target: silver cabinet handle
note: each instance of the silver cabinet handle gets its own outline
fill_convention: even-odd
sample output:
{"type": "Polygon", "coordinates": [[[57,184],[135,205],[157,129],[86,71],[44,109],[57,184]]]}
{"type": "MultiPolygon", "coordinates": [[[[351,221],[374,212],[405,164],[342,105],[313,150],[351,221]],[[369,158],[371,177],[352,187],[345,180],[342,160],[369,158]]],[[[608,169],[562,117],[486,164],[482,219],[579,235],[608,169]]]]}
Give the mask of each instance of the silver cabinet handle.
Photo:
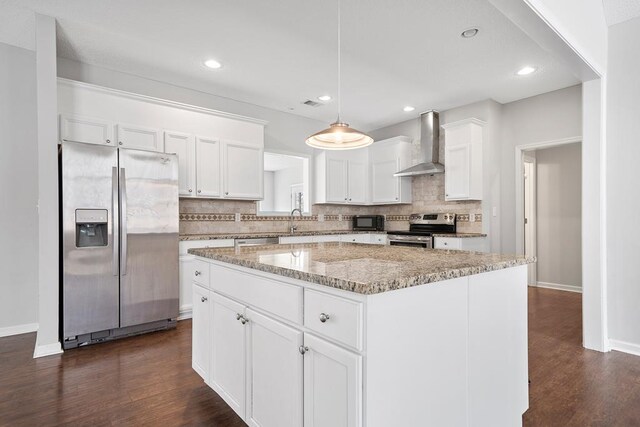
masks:
{"type": "Polygon", "coordinates": [[[110,139],[107,139],[106,142],[108,144],[112,143],[111,142],[110,139]]]}
{"type": "Polygon", "coordinates": [[[189,189],[188,192],[191,193],[192,193],[192,189],[189,189]]]}
{"type": "Polygon", "coordinates": [[[201,190],[197,190],[197,193],[200,194],[201,192],[201,190]]]}
{"type": "Polygon", "coordinates": [[[236,319],[236,320],[240,320],[243,316],[242,314],[238,313],[237,312],[236,319]]]}
{"type": "Polygon", "coordinates": [[[119,179],[120,191],[120,207],[121,215],[120,219],[122,235],[121,234],[120,251],[121,261],[120,263],[121,275],[127,275],[127,252],[128,242],[127,219],[127,200],[126,179],[125,168],[120,168],[120,175],[119,179]]]}
{"type": "Polygon", "coordinates": [[[240,321],[243,325],[249,322],[249,319],[245,318],[243,314],[237,313],[236,318],[236,319],[240,321]]]}
{"type": "Polygon", "coordinates": [[[309,349],[307,346],[305,346],[301,345],[299,348],[299,352],[303,355],[310,350],[309,349]]]}
{"type": "Polygon", "coordinates": [[[444,242],[443,245],[446,246],[449,244],[446,242],[444,242]]]}
{"type": "Polygon", "coordinates": [[[203,296],[202,298],[201,296],[201,302],[205,302],[209,299],[208,298],[203,296]]]}
{"type": "Polygon", "coordinates": [[[229,194],[228,190],[226,193],[225,191],[225,195],[229,195],[229,194]]]}
{"type": "Polygon", "coordinates": [[[120,141],[119,140],[119,145],[123,145],[124,144],[120,141]]]}
{"type": "Polygon", "coordinates": [[[200,276],[202,273],[201,272],[196,270],[195,272],[195,276],[200,276]]]}
{"type": "Polygon", "coordinates": [[[329,314],[321,313],[319,317],[320,321],[323,323],[324,323],[331,318],[329,314]]]}

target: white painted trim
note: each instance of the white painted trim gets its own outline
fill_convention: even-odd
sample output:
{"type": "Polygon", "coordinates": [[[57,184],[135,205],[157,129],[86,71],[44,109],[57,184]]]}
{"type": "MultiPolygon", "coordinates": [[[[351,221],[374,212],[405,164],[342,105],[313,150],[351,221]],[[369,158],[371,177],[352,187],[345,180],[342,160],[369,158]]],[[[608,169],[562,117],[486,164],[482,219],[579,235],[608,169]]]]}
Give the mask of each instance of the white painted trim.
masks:
{"type": "Polygon", "coordinates": [[[29,324],[24,324],[6,327],[0,328],[0,337],[4,337],[22,334],[26,333],[35,332],[38,330],[38,323],[31,323],[29,324]]]}
{"type": "Polygon", "coordinates": [[[472,123],[483,127],[488,124],[486,123],[488,122],[475,118],[466,118],[468,119],[464,119],[457,121],[448,123],[441,125],[441,128],[446,129],[444,130],[457,127],[472,123]]]}
{"type": "Polygon", "coordinates": [[[193,318],[192,317],[193,312],[192,308],[192,304],[185,304],[180,307],[179,311],[179,315],[177,319],[179,321],[189,319],[193,318]]]}
{"type": "Polygon", "coordinates": [[[268,121],[263,120],[207,108],[159,98],[119,90],[82,82],[58,77],[58,83],[63,85],[90,90],[97,92],[119,96],[125,98],[172,107],[179,108],[185,110],[202,113],[237,120],[263,125],[267,125],[268,121]]]}
{"type": "Polygon", "coordinates": [[[623,341],[611,339],[609,341],[609,350],[614,350],[638,356],[640,356],[640,345],[623,341]]]}
{"type": "Polygon", "coordinates": [[[539,142],[519,145],[515,147],[515,191],[516,195],[515,199],[516,209],[516,251],[519,255],[524,253],[524,223],[523,219],[524,211],[523,170],[522,163],[523,161],[522,156],[524,152],[528,151],[559,146],[567,144],[582,142],[582,135],[572,137],[548,141],[539,142]]]}
{"type": "Polygon", "coordinates": [[[536,287],[565,291],[573,292],[578,293],[582,293],[582,287],[577,285],[556,284],[556,283],[545,282],[537,281],[536,287]]]}
{"type": "Polygon", "coordinates": [[[39,346],[37,344],[34,350],[33,358],[38,358],[63,353],[63,351],[60,342],[55,342],[57,343],[53,343],[39,346]]]}

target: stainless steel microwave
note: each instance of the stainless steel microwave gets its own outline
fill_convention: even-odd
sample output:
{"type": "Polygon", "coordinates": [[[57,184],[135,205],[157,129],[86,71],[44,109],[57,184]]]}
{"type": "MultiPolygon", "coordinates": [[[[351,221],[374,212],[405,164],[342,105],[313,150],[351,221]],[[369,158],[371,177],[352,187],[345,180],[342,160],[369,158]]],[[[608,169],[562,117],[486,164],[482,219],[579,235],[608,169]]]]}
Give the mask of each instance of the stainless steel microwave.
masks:
{"type": "Polygon", "coordinates": [[[384,231],[384,215],[357,215],[353,217],[353,230],[360,231],[384,231]]]}

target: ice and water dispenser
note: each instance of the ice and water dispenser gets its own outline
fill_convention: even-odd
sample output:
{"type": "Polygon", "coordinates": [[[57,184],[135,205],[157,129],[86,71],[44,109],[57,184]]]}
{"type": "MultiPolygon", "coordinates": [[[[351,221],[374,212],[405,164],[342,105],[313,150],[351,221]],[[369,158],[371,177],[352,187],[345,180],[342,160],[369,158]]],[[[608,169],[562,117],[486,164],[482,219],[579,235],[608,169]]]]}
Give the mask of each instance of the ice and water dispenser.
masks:
{"type": "Polygon", "coordinates": [[[108,246],[108,210],[104,209],[77,209],[75,217],[76,241],[76,247],[80,248],[87,247],[108,246]]]}

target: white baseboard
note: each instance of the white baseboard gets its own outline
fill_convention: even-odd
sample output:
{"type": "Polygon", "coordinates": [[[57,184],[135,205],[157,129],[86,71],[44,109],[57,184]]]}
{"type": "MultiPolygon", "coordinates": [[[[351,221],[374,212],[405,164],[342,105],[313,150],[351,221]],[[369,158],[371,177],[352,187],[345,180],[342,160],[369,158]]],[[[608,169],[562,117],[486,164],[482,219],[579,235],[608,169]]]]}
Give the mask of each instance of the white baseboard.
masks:
{"type": "Polygon", "coordinates": [[[616,350],[622,352],[640,356],[640,345],[612,339],[609,339],[609,346],[611,350],[616,350]]]}
{"type": "Polygon", "coordinates": [[[582,289],[581,286],[571,285],[559,284],[546,282],[542,282],[538,281],[536,286],[538,287],[558,290],[567,291],[571,292],[582,293],[582,289]]]}
{"type": "Polygon", "coordinates": [[[38,345],[36,341],[36,346],[34,350],[33,358],[38,358],[51,355],[59,354],[63,353],[63,351],[60,342],[53,343],[44,345],[38,345]]]}
{"type": "Polygon", "coordinates": [[[15,335],[27,333],[34,332],[38,330],[38,323],[32,323],[26,324],[18,325],[7,327],[0,328],[0,337],[3,337],[15,335]]]}
{"type": "Polygon", "coordinates": [[[180,307],[179,311],[179,315],[177,319],[178,321],[182,320],[191,319],[192,317],[192,306],[193,305],[189,304],[188,305],[184,305],[180,307]]]}

